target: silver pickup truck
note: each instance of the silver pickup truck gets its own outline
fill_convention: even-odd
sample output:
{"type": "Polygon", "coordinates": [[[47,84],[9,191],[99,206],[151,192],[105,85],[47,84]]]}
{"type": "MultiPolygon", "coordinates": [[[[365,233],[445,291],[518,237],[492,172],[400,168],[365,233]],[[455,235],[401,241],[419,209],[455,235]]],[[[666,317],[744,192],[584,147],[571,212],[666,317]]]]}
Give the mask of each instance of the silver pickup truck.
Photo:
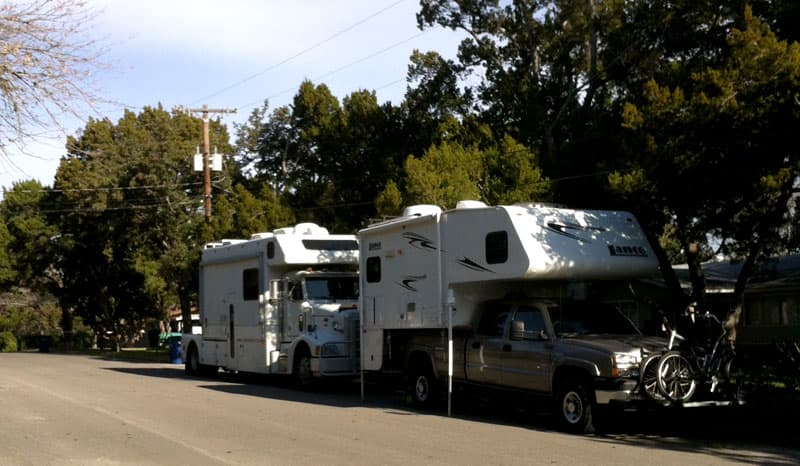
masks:
{"type": "MultiPolygon", "coordinates": [[[[664,348],[666,341],[661,338],[644,336],[630,320],[612,306],[598,303],[574,302],[559,306],[546,300],[521,299],[489,301],[483,305],[474,327],[454,329],[454,382],[508,391],[519,391],[550,398],[561,425],[568,431],[582,433],[594,431],[594,407],[599,405],[626,404],[642,399],[638,389],[640,364],[644,354],[664,348]]],[[[406,344],[406,372],[409,376],[411,398],[416,404],[427,405],[437,399],[448,373],[447,332],[414,335],[406,344]]]]}

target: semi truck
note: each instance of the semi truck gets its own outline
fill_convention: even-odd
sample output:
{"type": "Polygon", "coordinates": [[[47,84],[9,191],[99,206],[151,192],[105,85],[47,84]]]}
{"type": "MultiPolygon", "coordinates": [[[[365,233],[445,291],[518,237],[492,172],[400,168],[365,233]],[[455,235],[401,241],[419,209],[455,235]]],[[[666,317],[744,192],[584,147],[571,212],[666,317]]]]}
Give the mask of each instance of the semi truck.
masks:
{"type": "Polygon", "coordinates": [[[543,398],[551,404],[561,426],[572,432],[593,432],[598,407],[632,403],[640,398],[639,367],[644,354],[665,347],[664,339],[642,335],[632,320],[640,310],[628,291],[627,280],[658,274],[658,266],[652,250],[634,216],[627,212],[569,209],[533,204],[489,206],[477,201],[461,201],[452,211],[429,205],[410,206],[401,217],[373,224],[359,232],[361,273],[362,368],[367,373],[404,373],[412,401],[423,406],[443,400],[446,391],[450,411],[454,384],[469,388],[490,388],[489,392],[513,392],[543,398]]]}
{"type": "Polygon", "coordinates": [[[359,314],[357,310],[358,288],[358,243],[355,235],[336,235],[313,223],[302,223],[294,226],[256,234],[247,240],[224,240],[207,244],[202,252],[199,273],[199,313],[202,330],[200,334],[183,334],[182,348],[186,374],[192,375],[210,375],[222,368],[227,371],[263,374],[282,374],[292,376],[300,386],[307,386],[319,377],[359,375],[359,314]]]}

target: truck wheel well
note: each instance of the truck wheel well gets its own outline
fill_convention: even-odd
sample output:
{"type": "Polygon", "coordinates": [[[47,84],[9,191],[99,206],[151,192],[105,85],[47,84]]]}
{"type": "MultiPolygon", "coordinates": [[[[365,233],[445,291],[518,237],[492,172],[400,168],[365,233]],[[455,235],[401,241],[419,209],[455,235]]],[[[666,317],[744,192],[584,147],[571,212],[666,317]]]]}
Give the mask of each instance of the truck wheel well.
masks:
{"type": "Polygon", "coordinates": [[[407,367],[409,372],[415,369],[426,369],[430,371],[434,378],[436,378],[436,374],[433,370],[433,366],[427,353],[423,351],[413,351],[408,358],[408,362],[407,367]]]}
{"type": "Polygon", "coordinates": [[[565,383],[567,383],[579,381],[583,383],[588,387],[591,387],[591,378],[589,373],[584,369],[572,366],[564,366],[556,369],[553,378],[553,392],[556,392],[565,383]]]}

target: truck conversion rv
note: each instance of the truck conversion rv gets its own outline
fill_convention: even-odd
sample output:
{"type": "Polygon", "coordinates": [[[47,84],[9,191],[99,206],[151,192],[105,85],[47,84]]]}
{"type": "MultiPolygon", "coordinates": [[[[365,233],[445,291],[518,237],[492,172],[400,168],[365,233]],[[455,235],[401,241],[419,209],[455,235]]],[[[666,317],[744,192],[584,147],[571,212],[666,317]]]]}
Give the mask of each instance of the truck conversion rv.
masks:
{"type": "Polygon", "coordinates": [[[308,385],[315,377],[354,376],[359,373],[358,312],[358,244],[355,235],[331,235],[327,230],[312,223],[303,223],[295,226],[253,235],[250,240],[227,240],[208,244],[202,252],[199,274],[199,309],[202,331],[200,335],[183,334],[182,346],[186,373],[190,375],[215,373],[219,369],[251,373],[292,375],[300,385],[308,385]]]}
{"type": "Polygon", "coordinates": [[[658,274],[657,260],[637,221],[629,212],[574,210],[536,205],[487,206],[478,201],[462,201],[451,211],[428,205],[408,207],[401,217],[371,225],[359,232],[361,272],[362,368],[366,371],[402,371],[407,377],[410,396],[417,405],[431,404],[447,391],[449,412],[453,383],[537,395],[550,401],[562,427],[573,432],[592,432],[596,407],[629,403],[638,397],[638,369],[645,350],[665,346],[661,339],[643,336],[623,311],[636,302],[620,300],[627,279],[658,274]]]}

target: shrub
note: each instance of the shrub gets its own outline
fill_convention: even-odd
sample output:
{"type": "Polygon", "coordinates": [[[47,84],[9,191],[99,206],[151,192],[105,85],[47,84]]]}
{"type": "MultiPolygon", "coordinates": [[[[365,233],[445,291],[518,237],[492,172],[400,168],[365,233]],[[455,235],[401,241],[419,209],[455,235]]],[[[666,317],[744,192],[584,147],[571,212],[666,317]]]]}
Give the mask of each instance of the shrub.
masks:
{"type": "Polygon", "coordinates": [[[18,350],[16,337],[9,331],[5,331],[0,333],[0,352],[15,352],[18,350]]]}

